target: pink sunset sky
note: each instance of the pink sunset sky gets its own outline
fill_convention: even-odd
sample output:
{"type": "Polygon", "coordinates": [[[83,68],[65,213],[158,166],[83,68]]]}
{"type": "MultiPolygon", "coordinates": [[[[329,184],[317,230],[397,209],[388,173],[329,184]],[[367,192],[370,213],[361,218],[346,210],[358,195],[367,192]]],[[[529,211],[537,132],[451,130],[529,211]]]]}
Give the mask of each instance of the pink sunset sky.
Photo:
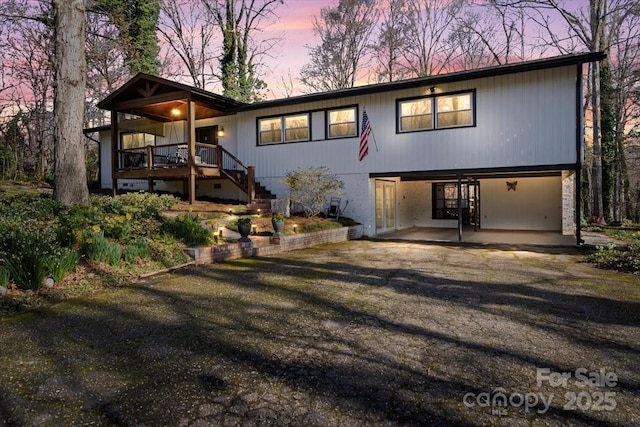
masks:
{"type": "Polygon", "coordinates": [[[313,18],[320,15],[321,8],[338,5],[338,0],[285,0],[284,5],[279,5],[276,11],[278,21],[269,26],[268,30],[276,35],[282,35],[282,41],[275,47],[272,58],[267,58],[267,65],[269,69],[263,78],[267,82],[269,89],[268,98],[278,98],[286,96],[282,81],[283,77],[287,81],[290,74],[298,92],[302,89],[297,81],[300,69],[309,61],[307,45],[314,45],[318,42],[313,33],[313,18]]]}

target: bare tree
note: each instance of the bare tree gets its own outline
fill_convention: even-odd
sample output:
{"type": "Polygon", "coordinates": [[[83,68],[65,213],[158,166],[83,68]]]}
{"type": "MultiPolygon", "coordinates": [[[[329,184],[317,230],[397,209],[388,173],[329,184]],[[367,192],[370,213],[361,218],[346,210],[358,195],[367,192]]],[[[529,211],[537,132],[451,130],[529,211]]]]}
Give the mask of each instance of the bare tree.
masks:
{"type": "Polygon", "coordinates": [[[455,17],[461,9],[465,0],[415,0],[409,4],[409,20],[407,28],[407,34],[412,43],[407,43],[404,52],[404,59],[411,74],[420,77],[437,74],[446,70],[450,59],[454,53],[447,45],[448,34],[455,22],[455,17]]]}
{"type": "Polygon", "coordinates": [[[1,14],[6,18],[5,23],[6,30],[0,42],[8,72],[15,85],[8,95],[14,108],[20,110],[21,129],[25,132],[23,146],[18,148],[22,157],[20,164],[28,173],[42,179],[52,160],[53,146],[51,130],[52,126],[51,103],[53,92],[54,73],[53,68],[53,33],[51,4],[44,2],[27,3],[15,1],[7,1],[2,4],[1,14]]]}
{"type": "MultiPolygon", "coordinates": [[[[558,0],[499,0],[497,4],[507,7],[522,7],[527,8],[529,18],[534,20],[546,33],[550,44],[562,51],[574,51],[578,46],[591,52],[603,52],[610,53],[612,36],[631,14],[637,14],[638,5],[636,0],[589,0],[587,6],[578,6],[573,2],[558,0]],[[549,11],[553,12],[562,19],[567,28],[568,38],[559,38],[557,29],[553,27],[549,11]]],[[[593,63],[590,67],[590,84],[591,92],[590,97],[592,116],[592,139],[593,161],[591,172],[591,192],[592,204],[591,215],[601,218],[604,214],[603,197],[602,156],[601,136],[600,69],[600,63],[593,63]]]]}
{"type": "Polygon", "coordinates": [[[118,39],[119,31],[105,14],[87,10],[87,35],[86,39],[87,77],[87,84],[85,108],[85,125],[89,127],[105,125],[109,120],[104,111],[98,109],[96,104],[107,94],[112,92],[130,77],[130,73],[125,61],[125,56],[118,39]]]}
{"type": "Polygon", "coordinates": [[[222,36],[222,51],[220,59],[220,77],[224,95],[245,102],[251,102],[261,99],[261,92],[266,89],[266,84],[260,77],[260,69],[264,57],[268,55],[274,45],[279,42],[280,38],[258,39],[257,34],[271,22],[277,18],[274,11],[279,4],[283,4],[283,0],[202,0],[213,16],[222,36]]]}
{"type": "Polygon", "coordinates": [[[183,0],[160,0],[161,14],[158,29],[164,41],[175,53],[184,67],[194,86],[205,89],[218,79],[218,75],[212,65],[218,54],[214,47],[218,45],[213,42],[217,32],[216,21],[209,8],[199,1],[183,0]]]}
{"type": "Polygon", "coordinates": [[[321,8],[320,17],[314,17],[314,33],[320,40],[318,45],[309,48],[310,62],[301,69],[301,82],[314,91],[321,91],[341,89],[353,87],[362,68],[366,68],[363,63],[371,47],[370,40],[377,21],[377,8],[374,0],[341,0],[337,6],[321,8]]]}
{"type": "Polygon", "coordinates": [[[376,72],[378,81],[392,81],[404,78],[406,77],[406,68],[401,63],[403,50],[411,40],[407,37],[408,17],[408,0],[391,0],[381,8],[378,39],[374,46],[374,56],[377,63],[376,72]]]}
{"type": "Polygon", "coordinates": [[[473,69],[493,65],[500,65],[512,62],[520,62],[543,54],[543,50],[539,46],[527,41],[527,19],[523,9],[519,8],[505,8],[497,4],[495,0],[491,0],[479,5],[472,3],[465,4],[456,16],[456,26],[449,36],[449,42],[451,46],[457,53],[455,57],[451,58],[454,69],[473,69]]]}
{"type": "Polygon", "coordinates": [[[56,200],[66,205],[86,205],[90,203],[87,183],[82,129],[86,86],[85,34],[85,0],[53,0],[55,31],[55,76],[56,88],[54,101],[55,171],[55,185],[54,196],[56,200]]]}

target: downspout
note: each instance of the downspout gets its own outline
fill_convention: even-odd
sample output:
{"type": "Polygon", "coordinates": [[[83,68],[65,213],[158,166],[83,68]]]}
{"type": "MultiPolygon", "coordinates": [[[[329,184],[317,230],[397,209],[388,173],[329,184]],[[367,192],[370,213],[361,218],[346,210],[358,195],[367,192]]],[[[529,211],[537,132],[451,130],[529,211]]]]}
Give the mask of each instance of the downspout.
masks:
{"type": "Polygon", "coordinates": [[[576,172],[574,194],[575,192],[575,202],[574,215],[576,226],[576,244],[579,246],[584,243],[581,236],[582,202],[581,195],[581,179],[584,151],[584,113],[582,105],[583,93],[583,63],[576,64],[576,157],[575,174],[576,172]]]}

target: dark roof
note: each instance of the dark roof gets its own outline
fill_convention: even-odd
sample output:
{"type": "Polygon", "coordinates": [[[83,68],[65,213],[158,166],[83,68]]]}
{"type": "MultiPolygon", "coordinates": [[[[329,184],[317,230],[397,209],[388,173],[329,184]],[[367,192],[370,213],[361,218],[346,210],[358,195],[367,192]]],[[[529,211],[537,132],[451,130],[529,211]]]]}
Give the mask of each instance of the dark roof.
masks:
{"type": "Polygon", "coordinates": [[[601,52],[571,54],[516,63],[494,66],[478,69],[463,71],[384,83],[374,84],[339,90],[304,95],[243,105],[235,111],[245,111],[273,107],[283,106],[347,97],[420,87],[433,86],[440,84],[525,72],[595,62],[603,59],[607,56],[601,52]]]}
{"type": "Polygon", "coordinates": [[[205,90],[152,75],[143,73],[139,73],[96,105],[102,109],[111,110],[124,100],[137,99],[143,97],[141,90],[141,86],[145,86],[155,96],[169,96],[173,93],[182,93],[183,96],[189,96],[191,99],[200,101],[212,106],[221,111],[226,111],[237,108],[245,104],[236,100],[213,93],[205,90]]]}

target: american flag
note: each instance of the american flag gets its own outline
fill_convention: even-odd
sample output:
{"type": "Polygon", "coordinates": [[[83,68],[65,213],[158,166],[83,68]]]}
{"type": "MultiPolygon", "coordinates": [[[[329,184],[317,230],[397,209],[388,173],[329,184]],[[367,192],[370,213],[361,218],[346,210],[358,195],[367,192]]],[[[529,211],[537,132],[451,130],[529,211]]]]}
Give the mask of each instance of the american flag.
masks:
{"type": "Polygon", "coordinates": [[[371,132],[371,126],[367,115],[366,110],[363,109],[362,127],[361,134],[359,149],[359,161],[362,161],[368,154],[368,139],[371,132]]]}

